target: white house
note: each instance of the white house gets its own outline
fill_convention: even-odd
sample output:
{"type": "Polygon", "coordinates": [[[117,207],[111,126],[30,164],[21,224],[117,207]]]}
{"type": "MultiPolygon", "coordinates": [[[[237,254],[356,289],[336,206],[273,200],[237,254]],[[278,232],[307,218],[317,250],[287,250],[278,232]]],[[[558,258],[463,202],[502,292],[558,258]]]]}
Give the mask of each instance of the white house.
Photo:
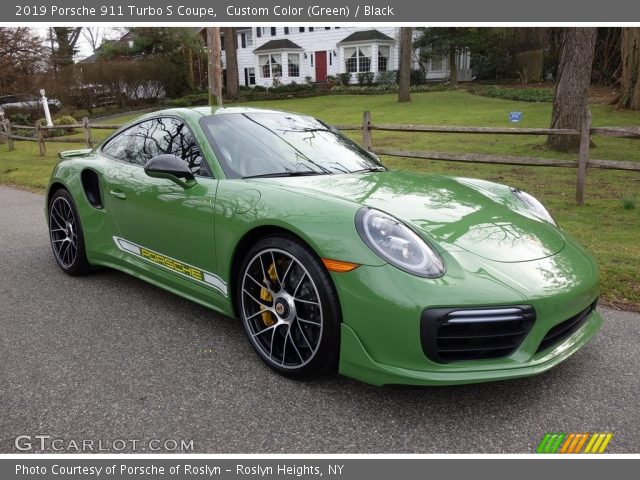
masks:
{"type": "MultiPolygon", "coordinates": [[[[276,77],[280,83],[323,82],[327,80],[327,76],[347,72],[352,73],[351,82],[357,84],[357,73],[362,72],[380,72],[397,70],[399,65],[399,49],[400,27],[394,27],[285,27],[240,27],[236,29],[238,47],[237,52],[240,84],[248,86],[255,85],[272,86],[276,77]]],[[[433,57],[427,70],[427,80],[445,80],[449,78],[449,63],[446,58],[433,57]]],[[[458,56],[458,79],[470,79],[470,57],[468,51],[458,56]]],[[[223,50],[223,68],[227,67],[223,50]]]]}

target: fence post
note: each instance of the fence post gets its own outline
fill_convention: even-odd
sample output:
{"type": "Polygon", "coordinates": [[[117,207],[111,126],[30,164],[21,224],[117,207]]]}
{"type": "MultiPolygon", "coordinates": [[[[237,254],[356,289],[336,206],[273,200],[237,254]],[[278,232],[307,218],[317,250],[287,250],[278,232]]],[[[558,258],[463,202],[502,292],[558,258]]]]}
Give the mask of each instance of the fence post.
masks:
{"type": "Polygon", "coordinates": [[[587,168],[589,153],[590,143],[591,115],[589,109],[586,108],[582,118],[578,166],[576,192],[576,203],[579,207],[584,204],[585,196],[585,188],[587,168]]]}
{"type": "Polygon", "coordinates": [[[369,111],[363,111],[363,121],[362,125],[363,137],[363,148],[368,151],[372,151],[371,127],[370,129],[371,123],[371,116],[369,111]]]}
{"type": "Polygon", "coordinates": [[[14,144],[12,136],[12,131],[10,119],[9,121],[8,118],[5,122],[5,131],[7,135],[7,142],[9,152],[14,150],[14,144]]]}
{"type": "Polygon", "coordinates": [[[46,152],[44,138],[44,134],[40,120],[38,120],[35,125],[36,127],[36,133],[38,145],[39,146],[40,156],[45,156],[46,152]]]}
{"type": "Polygon", "coordinates": [[[84,130],[84,137],[86,145],[89,148],[93,148],[93,144],[90,127],[89,121],[88,117],[82,117],[82,122],[84,130]]]}

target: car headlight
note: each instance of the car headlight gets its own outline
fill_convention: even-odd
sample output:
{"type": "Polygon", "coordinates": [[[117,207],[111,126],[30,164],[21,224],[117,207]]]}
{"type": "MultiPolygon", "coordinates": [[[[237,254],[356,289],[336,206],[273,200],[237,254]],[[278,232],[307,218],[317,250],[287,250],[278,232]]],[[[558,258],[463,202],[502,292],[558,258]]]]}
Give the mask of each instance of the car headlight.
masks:
{"type": "Polygon", "coordinates": [[[549,212],[541,202],[531,195],[512,187],[510,190],[514,196],[516,198],[533,214],[537,217],[555,226],[557,226],[556,222],[549,212]]]}
{"type": "Polygon", "coordinates": [[[415,275],[428,278],[436,278],[442,276],[445,270],[444,263],[438,254],[427,243],[408,227],[392,216],[375,209],[362,208],[356,216],[356,225],[359,235],[371,250],[389,263],[402,270],[415,275]]]}

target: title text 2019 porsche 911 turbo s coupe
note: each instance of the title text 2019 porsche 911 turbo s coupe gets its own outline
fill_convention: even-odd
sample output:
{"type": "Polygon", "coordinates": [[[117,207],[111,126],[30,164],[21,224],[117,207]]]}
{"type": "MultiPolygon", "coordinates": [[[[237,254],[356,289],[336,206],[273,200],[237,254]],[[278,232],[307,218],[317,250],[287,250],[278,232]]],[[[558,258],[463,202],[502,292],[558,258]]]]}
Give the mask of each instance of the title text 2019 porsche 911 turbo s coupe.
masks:
{"type": "Polygon", "coordinates": [[[598,272],[592,257],[558,226],[543,205],[530,195],[515,188],[486,181],[388,170],[376,157],[322,121],[303,115],[261,109],[205,108],[164,110],[143,116],[118,130],[95,149],[63,152],[48,186],[46,212],[53,254],[62,271],[77,276],[100,266],[118,269],[222,313],[239,318],[256,353],[271,369],[293,378],[308,378],[337,369],[340,373],[375,385],[392,384],[437,385],[471,383],[539,374],[561,362],[586,344],[603,322],[595,308],[599,291],[598,272]]]}

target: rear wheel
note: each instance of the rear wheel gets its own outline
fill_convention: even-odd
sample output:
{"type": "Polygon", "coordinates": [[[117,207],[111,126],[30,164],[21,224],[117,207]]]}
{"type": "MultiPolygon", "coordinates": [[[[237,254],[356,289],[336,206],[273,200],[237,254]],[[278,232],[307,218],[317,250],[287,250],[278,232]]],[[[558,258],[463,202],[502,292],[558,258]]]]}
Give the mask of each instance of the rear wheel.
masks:
{"type": "Polygon", "coordinates": [[[243,263],[238,289],[239,311],[247,335],[253,347],[264,362],[274,370],[286,376],[296,378],[310,378],[336,368],[339,354],[340,328],[340,309],[337,294],[329,275],[320,261],[306,246],[293,237],[277,235],[263,239],[249,251],[243,263]]]}
{"type": "Polygon", "coordinates": [[[66,189],[58,189],[52,197],[49,206],[49,226],[50,240],[55,260],[61,269],[69,275],[81,275],[91,272],[91,267],[86,256],[83,233],[78,214],[73,199],[66,189]]]}

